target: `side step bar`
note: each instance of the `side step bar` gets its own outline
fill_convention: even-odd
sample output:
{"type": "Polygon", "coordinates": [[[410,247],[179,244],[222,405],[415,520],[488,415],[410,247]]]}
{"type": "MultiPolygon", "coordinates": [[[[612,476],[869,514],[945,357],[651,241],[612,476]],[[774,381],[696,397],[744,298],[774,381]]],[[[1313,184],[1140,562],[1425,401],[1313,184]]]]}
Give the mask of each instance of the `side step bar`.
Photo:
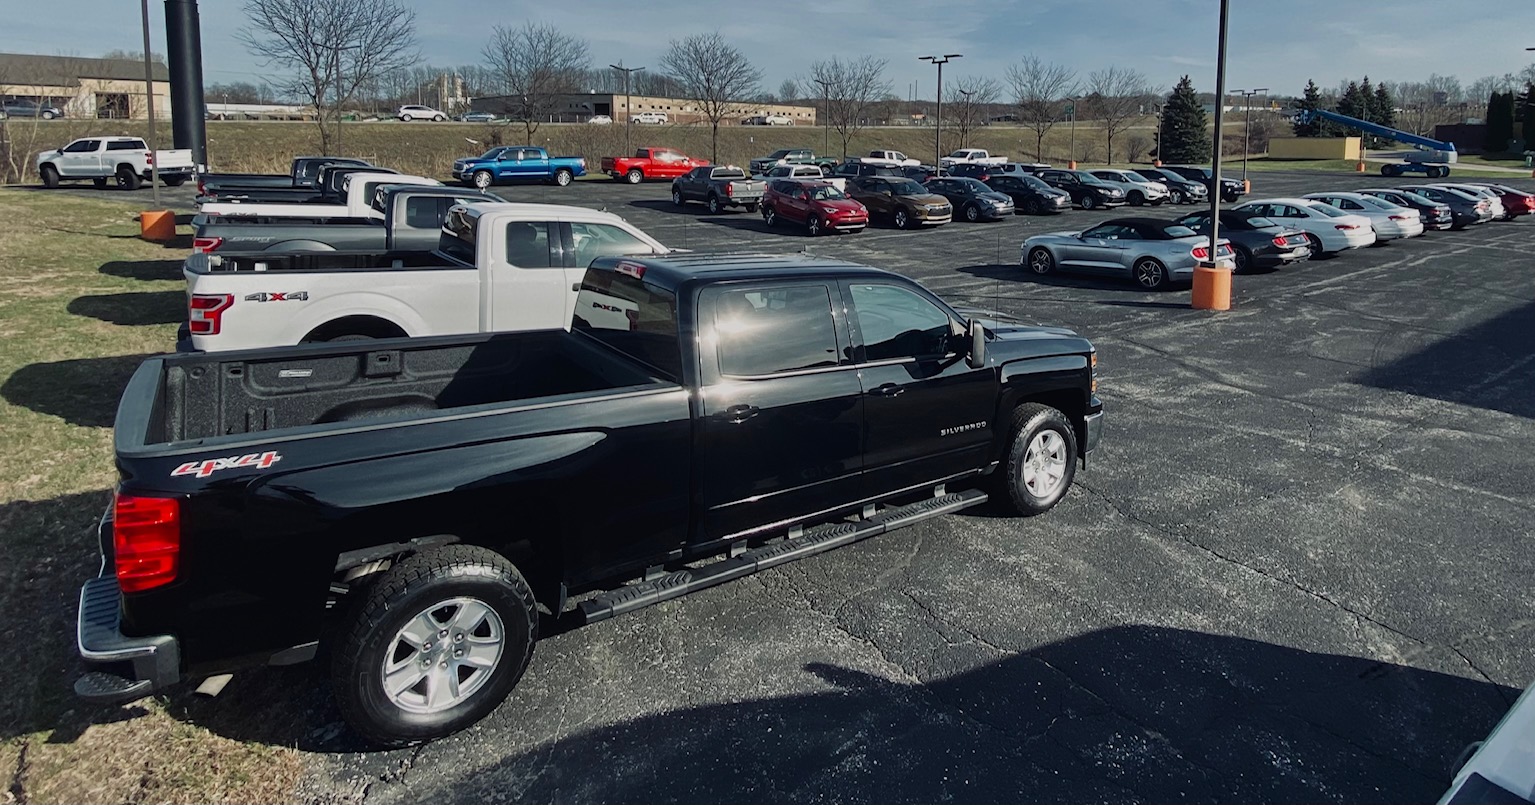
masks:
{"type": "Polygon", "coordinates": [[[826,524],[805,530],[801,535],[759,547],[699,568],[676,571],[657,579],[638,582],[601,594],[577,605],[584,622],[590,624],[730,581],[773,567],[827,551],[940,515],[959,511],[985,502],[989,498],[984,491],[967,490],[963,492],[941,495],[902,507],[885,509],[862,521],[826,524]]]}

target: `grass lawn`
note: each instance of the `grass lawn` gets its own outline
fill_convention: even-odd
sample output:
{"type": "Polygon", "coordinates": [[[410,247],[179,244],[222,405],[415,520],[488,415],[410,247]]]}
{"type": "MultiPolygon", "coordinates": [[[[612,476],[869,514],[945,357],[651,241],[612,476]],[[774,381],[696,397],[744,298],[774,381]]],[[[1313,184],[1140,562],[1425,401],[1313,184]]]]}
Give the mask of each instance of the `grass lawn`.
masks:
{"type": "Polygon", "coordinates": [[[113,709],[88,706],[73,697],[71,686],[79,668],[74,649],[74,617],[79,585],[99,569],[93,526],[108,503],[114,479],[111,427],[122,386],[144,356],[173,348],[177,323],[183,318],[184,288],[178,266],[186,251],[140,241],[135,205],[11,187],[0,192],[0,310],[0,429],[6,437],[0,465],[0,625],[7,643],[18,648],[0,670],[0,767],[12,782],[2,802],[129,802],[282,801],[292,799],[301,761],[297,750],[221,737],[184,717],[186,694],[113,709]]]}

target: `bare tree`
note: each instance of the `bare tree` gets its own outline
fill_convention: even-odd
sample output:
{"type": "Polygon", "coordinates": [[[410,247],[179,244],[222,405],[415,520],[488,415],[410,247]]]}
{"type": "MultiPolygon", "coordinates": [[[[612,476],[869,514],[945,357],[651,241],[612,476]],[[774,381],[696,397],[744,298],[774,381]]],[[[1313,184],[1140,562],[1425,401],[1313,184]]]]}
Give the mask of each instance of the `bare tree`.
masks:
{"type": "Polygon", "coordinates": [[[1090,74],[1087,83],[1087,88],[1094,97],[1096,111],[1105,130],[1106,162],[1113,164],[1113,143],[1116,136],[1127,128],[1133,120],[1143,115],[1149,98],[1156,93],[1142,73],[1133,69],[1113,66],[1090,74]]]}
{"type": "Polygon", "coordinates": [[[711,126],[711,160],[719,162],[718,135],[720,122],[737,108],[734,101],[748,97],[756,92],[761,79],[761,72],[755,69],[741,52],[731,45],[717,31],[711,34],[699,34],[671,41],[669,49],[660,61],[663,71],[675,81],[684,98],[693,102],[711,126]]]}
{"type": "Polygon", "coordinates": [[[1065,66],[1045,62],[1035,56],[1029,55],[1007,69],[1006,78],[1012,90],[1020,121],[1036,134],[1035,159],[1043,159],[1043,139],[1063,114],[1065,100],[1075,93],[1075,73],[1065,66]]]}
{"type": "Polygon", "coordinates": [[[481,52],[490,69],[497,77],[509,111],[514,119],[522,122],[529,144],[540,122],[556,110],[560,96],[580,91],[580,78],[588,68],[590,60],[587,42],[577,37],[563,33],[551,25],[530,22],[515,28],[496,26],[490,41],[481,52]]]}
{"type": "Polygon", "coordinates": [[[315,106],[322,153],[339,152],[340,112],[359,90],[387,72],[413,65],[418,59],[415,36],[415,13],[394,0],[246,0],[244,9],[250,23],[237,35],[251,52],[263,58],[265,64],[294,75],[279,86],[290,95],[315,106]],[[335,121],[335,143],[327,125],[335,121]]]}
{"type": "Polygon", "coordinates": [[[963,148],[968,146],[968,136],[976,129],[986,124],[990,108],[995,103],[1002,87],[995,79],[967,76],[957,80],[954,85],[955,100],[951,108],[952,112],[946,120],[959,136],[958,147],[963,148]]]}
{"type": "Polygon", "coordinates": [[[778,95],[781,101],[787,103],[797,99],[801,96],[798,84],[792,77],[784,80],[778,91],[778,95]]]}
{"type": "Polygon", "coordinates": [[[807,83],[823,90],[822,95],[826,125],[836,130],[841,141],[843,158],[847,157],[850,142],[863,127],[869,126],[876,115],[878,103],[890,92],[890,84],[883,76],[887,64],[887,60],[868,56],[846,61],[834,56],[831,60],[823,60],[812,63],[807,83]]]}

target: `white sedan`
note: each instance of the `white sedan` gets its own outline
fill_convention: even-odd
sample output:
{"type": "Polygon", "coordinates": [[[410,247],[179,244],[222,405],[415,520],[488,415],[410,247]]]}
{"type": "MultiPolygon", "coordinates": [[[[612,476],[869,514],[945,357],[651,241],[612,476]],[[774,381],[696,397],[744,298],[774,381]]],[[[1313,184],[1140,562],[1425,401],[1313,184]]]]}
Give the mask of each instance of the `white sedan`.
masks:
{"type": "Polygon", "coordinates": [[[1365,216],[1371,220],[1372,227],[1379,241],[1416,237],[1423,234],[1424,228],[1419,212],[1413,209],[1402,207],[1372,196],[1348,192],[1309,193],[1304,198],[1325,203],[1344,212],[1365,216]]]}
{"type": "Polygon", "coordinates": [[[1493,220],[1507,220],[1508,216],[1499,194],[1489,188],[1479,185],[1445,182],[1433,183],[1433,186],[1458,191],[1479,198],[1486,199],[1491,207],[1493,220]]]}
{"type": "Polygon", "coordinates": [[[1306,232],[1313,255],[1332,254],[1375,244],[1376,237],[1369,218],[1344,212],[1324,203],[1304,198],[1273,198],[1248,201],[1234,208],[1263,216],[1306,232]]]}

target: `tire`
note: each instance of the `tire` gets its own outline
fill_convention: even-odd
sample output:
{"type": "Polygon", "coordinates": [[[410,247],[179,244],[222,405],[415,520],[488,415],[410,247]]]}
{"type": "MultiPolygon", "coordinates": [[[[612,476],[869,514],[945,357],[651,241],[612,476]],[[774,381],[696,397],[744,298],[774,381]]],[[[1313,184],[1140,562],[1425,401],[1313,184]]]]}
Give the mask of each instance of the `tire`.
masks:
{"type": "Polygon", "coordinates": [[[675,206],[682,207],[685,203],[680,189],[674,186],[671,194],[672,198],[672,202],[675,206]]]}
{"type": "Polygon", "coordinates": [[[1055,261],[1049,250],[1042,247],[1036,247],[1028,253],[1027,268],[1036,275],[1045,275],[1051,273],[1055,267],[1055,261]]]}
{"type": "Polygon", "coordinates": [[[1132,266],[1131,273],[1132,279],[1141,287],[1146,290],[1158,291],[1166,289],[1170,283],[1170,277],[1165,266],[1153,258],[1141,258],[1132,266]]]}
{"type": "Polygon", "coordinates": [[[723,207],[717,196],[712,194],[707,198],[706,205],[707,211],[711,214],[719,214],[723,212],[723,207]]]}
{"type": "Polygon", "coordinates": [[[107,177],[94,177],[92,180],[93,187],[96,189],[105,189],[108,185],[107,177]]]}
{"type": "Polygon", "coordinates": [[[471,182],[474,187],[483,190],[491,187],[494,183],[494,176],[489,170],[480,170],[474,172],[471,177],[471,182]]]}
{"type": "Polygon", "coordinates": [[[498,706],[522,677],[537,641],[538,615],[532,590],[517,569],[503,557],[485,548],[450,545],[410,556],[392,567],[371,587],[345,625],[331,664],[333,692],[345,720],[366,739],[380,746],[404,746],[438,738],[470,726],[498,706]],[[385,688],[391,662],[398,689],[393,695],[385,688]],[[455,662],[467,654],[480,662],[455,662]],[[467,682],[468,692],[452,692],[467,682]],[[414,684],[407,685],[413,673],[420,673],[414,684]],[[440,691],[445,701],[430,701],[440,691]]]}
{"type": "Polygon", "coordinates": [[[911,225],[909,213],[903,208],[899,208],[893,214],[892,220],[897,229],[907,229],[911,225]]]}
{"type": "Polygon", "coordinates": [[[1085,194],[1081,200],[1080,205],[1083,210],[1094,210],[1098,205],[1096,197],[1090,194],[1085,194]]]}
{"type": "Polygon", "coordinates": [[[573,179],[573,175],[571,171],[566,169],[560,169],[555,172],[553,179],[554,184],[561,187],[566,187],[570,185],[573,179]]]}
{"type": "Polygon", "coordinates": [[[997,497],[1014,512],[1026,517],[1042,514],[1055,506],[1071,488],[1077,463],[1077,441],[1074,426],[1061,411],[1038,403],[1023,403],[1012,412],[1009,441],[993,485],[1002,486],[997,497]]]}
{"type": "Polygon", "coordinates": [[[756,213],[759,207],[759,203],[754,202],[743,205],[743,209],[749,214],[756,213]]]}
{"type": "Polygon", "coordinates": [[[119,190],[132,191],[138,190],[142,184],[142,180],[139,175],[126,165],[118,169],[114,177],[116,185],[119,190]]]}
{"type": "Polygon", "coordinates": [[[974,222],[978,222],[980,219],[980,212],[977,206],[973,204],[966,206],[964,213],[967,221],[974,222]]]}
{"type": "MultiPolygon", "coordinates": [[[[44,187],[52,189],[58,187],[60,183],[60,176],[56,167],[51,164],[43,164],[39,169],[39,178],[44,187]]],[[[98,187],[105,187],[105,179],[102,178],[98,187]]]]}
{"type": "Polygon", "coordinates": [[[1390,177],[1397,175],[1394,164],[1383,164],[1380,168],[1380,172],[1382,176],[1390,177]]]}
{"type": "Polygon", "coordinates": [[[433,117],[433,122],[443,122],[447,119],[444,115],[440,115],[440,114],[433,117]]]}
{"type": "Polygon", "coordinates": [[[827,232],[819,216],[813,214],[807,217],[806,227],[808,235],[812,237],[818,237],[827,232]]]}
{"type": "Polygon", "coordinates": [[[1315,259],[1323,256],[1324,252],[1322,247],[1322,243],[1319,237],[1309,232],[1304,234],[1307,240],[1307,244],[1311,251],[1310,259],[1315,259]]]}
{"type": "Polygon", "coordinates": [[[777,226],[778,221],[778,217],[774,208],[770,206],[763,206],[761,214],[766,225],[770,228],[777,226]]]}
{"type": "Polygon", "coordinates": [[[1234,268],[1235,273],[1242,274],[1249,272],[1252,266],[1252,255],[1250,250],[1240,245],[1233,244],[1234,246],[1233,252],[1234,268]]]}
{"type": "Polygon", "coordinates": [[[1127,200],[1130,206],[1135,207],[1139,207],[1145,205],[1145,196],[1139,191],[1133,191],[1129,196],[1127,200]]]}
{"type": "Polygon", "coordinates": [[[55,115],[50,111],[43,111],[40,115],[42,119],[46,120],[50,120],[54,119],[55,115]]]}
{"type": "Polygon", "coordinates": [[[411,122],[414,118],[409,114],[401,114],[400,118],[402,122],[411,122]]]}
{"type": "Polygon", "coordinates": [[[184,184],[188,177],[181,175],[170,176],[162,177],[162,180],[165,185],[169,187],[178,187],[184,184]]]}
{"type": "Polygon", "coordinates": [[[1169,203],[1180,205],[1184,204],[1185,202],[1184,196],[1181,190],[1173,189],[1169,191],[1169,203]]]}
{"type": "Polygon", "coordinates": [[[631,168],[625,175],[625,181],[630,184],[639,184],[644,180],[644,175],[641,169],[637,168],[631,168]]]}
{"type": "Polygon", "coordinates": [[[1039,215],[1043,213],[1043,202],[1037,198],[1030,198],[1023,206],[1024,211],[1030,215],[1039,215]]]}

